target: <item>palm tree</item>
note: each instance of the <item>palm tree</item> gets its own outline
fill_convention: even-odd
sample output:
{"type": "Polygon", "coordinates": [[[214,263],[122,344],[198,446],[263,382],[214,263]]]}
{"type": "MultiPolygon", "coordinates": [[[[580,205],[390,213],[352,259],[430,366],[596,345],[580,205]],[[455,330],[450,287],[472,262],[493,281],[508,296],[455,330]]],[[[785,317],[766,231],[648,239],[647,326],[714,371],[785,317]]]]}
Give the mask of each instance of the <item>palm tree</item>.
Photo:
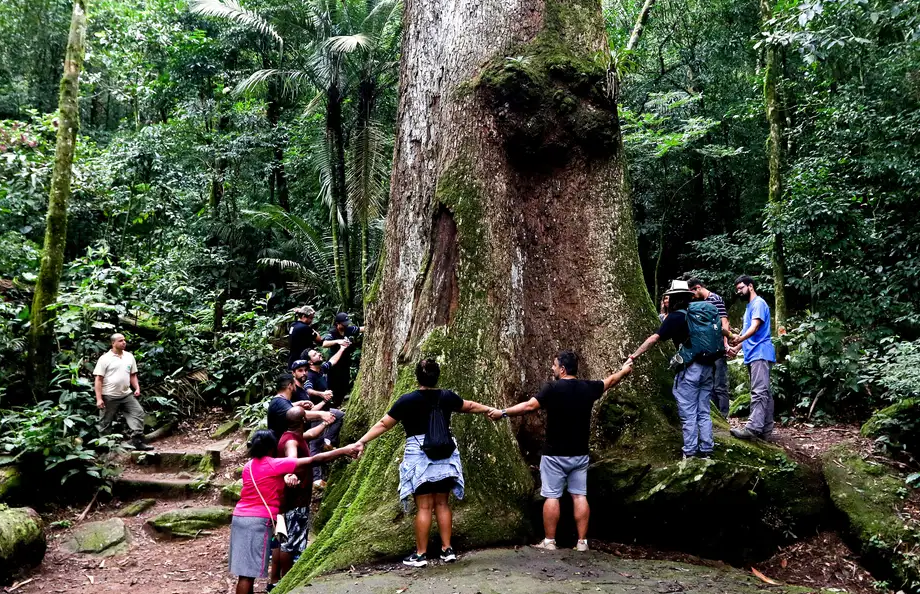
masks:
{"type": "Polygon", "coordinates": [[[254,72],[237,86],[236,93],[246,93],[277,77],[283,81],[285,91],[291,94],[306,90],[315,94],[307,106],[308,111],[324,107],[324,134],[322,146],[314,147],[314,165],[320,178],[320,200],[328,207],[332,245],[332,262],[339,301],[346,306],[354,304],[355,268],[360,267],[360,289],[362,301],[368,290],[368,275],[372,270],[370,236],[374,223],[384,215],[392,136],[381,115],[381,97],[396,86],[401,16],[401,0],[309,0],[294,12],[288,12],[277,27],[257,13],[244,8],[234,0],[195,0],[192,12],[231,20],[278,41],[280,51],[284,44],[279,28],[299,35],[295,50],[288,44],[287,63],[297,63],[297,68],[265,68],[254,72]],[[353,250],[352,233],[360,236],[360,253],[353,250]],[[345,111],[348,98],[355,111],[352,117],[345,111]]]}

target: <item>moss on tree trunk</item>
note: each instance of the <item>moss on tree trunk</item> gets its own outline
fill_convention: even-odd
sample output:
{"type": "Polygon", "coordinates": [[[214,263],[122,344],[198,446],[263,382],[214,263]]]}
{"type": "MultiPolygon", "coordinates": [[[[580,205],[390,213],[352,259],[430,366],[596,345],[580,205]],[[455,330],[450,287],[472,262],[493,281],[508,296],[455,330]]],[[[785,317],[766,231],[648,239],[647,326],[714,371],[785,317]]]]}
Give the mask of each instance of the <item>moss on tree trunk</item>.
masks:
{"type": "MultiPolygon", "coordinates": [[[[598,378],[615,369],[657,325],[656,311],[642,279],[630,199],[625,184],[617,112],[608,90],[607,49],[599,0],[549,0],[539,4],[488,0],[459,0],[448,9],[433,0],[409,0],[406,4],[397,140],[381,271],[367,299],[368,325],[359,380],[350,400],[343,435],[355,439],[386,412],[396,397],[415,388],[413,366],[421,355],[437,356],[442,364],[442,385],[464,398],[503,407],[531,398],[547,378],[554,354],[565,347],[581,354],[580,377],[598,378]]],[[[668,512],[672,518],[684,502],[699,498],[695,476],[679,463],[680,434],[663,353],[655,350],[595,408],[592,438],[594,464],[591,481],[595,510],[606,506],[607,520],[597,522],[602,537],[615,522],[616,509],[609,508],[607,497],[636,502],[637,525],[643,514],[668,512]],[[679,485],[687,485],[672,501],[665,496],[679,485]]],[[[315,526],[318,536],[279,587],[285,592],[326,571],[409,552],[413,548],[412,516],[402,513],[396,491],[404,438],[400,427],[370,444],[360,461],[336,464],[315,526]]],[[[542,414],[494,424],[484,418],[457,414],[452,422],[466,473],[466,499],[455,506],[454,545],[463,549],[531,538],[532,481],[527,462],[536,462],[543,435],[542,414]]],[[[766,486],[764,474],[798,467],[772,449],[740,444],[751,467],[740,477],[728,458],[705,467],[715,486],[774,494],[782,483],[781,473],[766,486]]]]}
{"type": "Polygon", "coordinates": [[[63,74],[60,84],[59,105],[59,121],[46,222],[46,229],[38,278],[36,283],[31,312],[30,351],[33,391],[36,396],[43,395],[50,381],[54,343],[54,313],[47,308],[56,302],[61,276],[67,229],[67,206],[71,192],[71,174],[79,123],[79,80],[84,59],[88,0],[74,0],[63,74]]]}

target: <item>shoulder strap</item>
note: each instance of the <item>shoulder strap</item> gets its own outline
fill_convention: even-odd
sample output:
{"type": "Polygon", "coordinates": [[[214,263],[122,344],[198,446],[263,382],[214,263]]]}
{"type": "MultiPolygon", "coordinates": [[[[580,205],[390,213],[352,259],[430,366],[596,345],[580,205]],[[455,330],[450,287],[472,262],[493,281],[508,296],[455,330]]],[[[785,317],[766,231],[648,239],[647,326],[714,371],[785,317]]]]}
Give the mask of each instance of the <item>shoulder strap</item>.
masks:
{"type": "Polygon", "coordinates": [[[269,514],[269,518],[272,523],[273,531],[275,530],[275,521],[272,514],[271,510],[263,496],[262,496],[257,484],[254,474],[252,470],[252,462],[250,462],[249,468],[251,480],[255,489],[256,489],[258,495],[269,514]]]}

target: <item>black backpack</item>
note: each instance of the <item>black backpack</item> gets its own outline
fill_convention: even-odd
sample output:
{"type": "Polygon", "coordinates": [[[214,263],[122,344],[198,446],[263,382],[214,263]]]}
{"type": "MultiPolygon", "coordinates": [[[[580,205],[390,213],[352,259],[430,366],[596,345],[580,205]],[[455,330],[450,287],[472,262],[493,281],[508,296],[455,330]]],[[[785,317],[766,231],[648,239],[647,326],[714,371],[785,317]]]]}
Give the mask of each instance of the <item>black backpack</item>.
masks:
{"type": "Polygon", "coordinates": [[[425,436],[424,443],[421,448],[428,458],[432,460],[442,460],[450,457],[456,449],[456,445],[451,434],[446,417],[441,409],[440,402],[442,391],[438,390],[433,398],[429,398],[430,409],[428,427],[425,436]]]}

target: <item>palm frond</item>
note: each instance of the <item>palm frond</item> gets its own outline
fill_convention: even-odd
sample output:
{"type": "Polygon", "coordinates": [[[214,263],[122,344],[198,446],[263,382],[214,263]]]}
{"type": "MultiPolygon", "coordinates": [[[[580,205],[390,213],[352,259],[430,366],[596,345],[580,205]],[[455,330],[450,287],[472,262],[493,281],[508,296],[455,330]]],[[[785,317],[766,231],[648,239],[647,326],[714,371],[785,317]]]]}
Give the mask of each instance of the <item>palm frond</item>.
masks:
{"type": "Polygon", "coordinates": [[[235,0],[194,0],[189,9],[192,14],[221,18],[233,21],[261,34],[272,37],[283,47],[283,39],[273,26],[258,14],[244,8],[235,0]]]}
{"type": "Polygon", "coordinates": [[[372,38],[362,33],[356,34],[335,36],[326,40],[325,44],[329,51],[336,53],[350,53],[359,48],[366,50],[372,48],[374,43],[372,38]]]}
{"type": "Polygon", "coordinates": [[[354,137],[349,157],[346,181],[349,206],[352,212],[358,219],[366,222],[382,216],[388,178],[388,169],[387,138],[381,126],[374,122],[370,122],[362,129],[357,131],[354,137]]]}

